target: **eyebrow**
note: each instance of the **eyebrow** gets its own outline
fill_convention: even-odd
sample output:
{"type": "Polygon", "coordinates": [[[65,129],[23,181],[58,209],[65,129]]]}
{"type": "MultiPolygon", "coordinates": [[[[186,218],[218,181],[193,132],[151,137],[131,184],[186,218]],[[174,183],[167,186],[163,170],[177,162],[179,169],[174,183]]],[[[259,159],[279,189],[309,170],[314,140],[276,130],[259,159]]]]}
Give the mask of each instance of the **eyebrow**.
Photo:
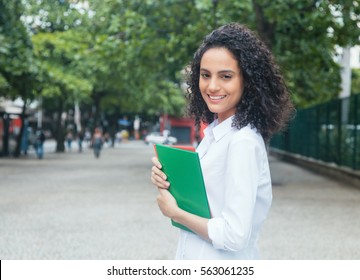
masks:
{"type": "MultiPolygon", "coordinates": [[[[223,69],[225,70],[221,70],[216,73],[230,73],[228,72],[233,73],[237,73],[233,70],[229,69],[223,69]]],[[[203,71],[212,72],[204,68],[200,68],[200,71],[203,71]]]]}

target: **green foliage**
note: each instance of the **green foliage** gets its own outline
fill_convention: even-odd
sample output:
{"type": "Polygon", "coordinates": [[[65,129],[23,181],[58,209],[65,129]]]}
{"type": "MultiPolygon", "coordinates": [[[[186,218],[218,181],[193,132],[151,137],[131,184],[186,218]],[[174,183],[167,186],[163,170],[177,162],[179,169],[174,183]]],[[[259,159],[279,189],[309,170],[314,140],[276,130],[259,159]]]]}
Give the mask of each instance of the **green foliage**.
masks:
{"type": "Polygon", "coordinates": [[[297,107],[305,107],[336,97],[339,91],[340,82],[339,67],[333,60],[336,45],[344,46],[357,43],[360,35],[359,24],[360,5],[357,1],[307,0],[248,0],[244,1],[228,0],[163,0],[101,0],[83,1],[61,0],[22,0],[10,1],[0,0],[0,94],[21,95],[12,90],[21,76],[33,81],[36,93],[50,99],[65,98],[70,105],[76,100],[83,104],[94,103],[98,110],[105,112],[159,113],[182,114],[185,103],[182,86],[183,82],[181,73],[188,63],[204,35],[217,26],[234,21],[241,22],[255,29],[272,50],[283,71],[297,107]],[[20,19],[26,23],[27,30],[20,19]]]}
{"type": "Polygon", "coordinates": [[[33,80],[37,70],[34,63],[32,53],[32,46],[30,38],[20,18],[23,12],[23,7],[21,1],[19,0],[10,1],[0,0],[0,95],[14,98],[21,96],[25,100],[30,97],[33,80]]]}
{"type": "Polygon", "coordinates": [[[334,1],[328,0],[326,1],[322,1],[322,7],[327,5],[331,7],[331,13],[333,17],[331,27],[333,30],[333,37],[335,42],[341,46],[355,45],[359,44],[360,28],[360,4],[358,0],[338,0],[334,1]]]}
{"type": "Polygon", "coordinates": [[[83,1],[61,0],[23,0],[25,11],[24,10],[23,20],[26,24],[29,30],[33,33],[45,32],[50,33],[58,31],[64,31],[73,29],[79,26],[84,19],[84,15],[86,11],[83,1]]]}
{"type": "Polygon", "coordinates": [[[65,96],[67,101],[71,104],[76,100],[86,100],[88,97],[92,89],[92,84],[87,80],[79,69],[80,62],[85,55],[85,51],[87,48],[87,44],[84,44],[76,32],[71,30],[66,32],[42,33],[38,33],[32,37],[34,46],[34,54],[40,63],[39,64],[39,78],[42,83],[39,93],[46,97],[52,97],[65,96]]]}
{"type": "Polygon", "coordinates": [[[351,93],[352,94],[360,94],[360,69],[353,69],[352,72],[351,93]]]}
{"type": "Polygon", "coordinates": [[[358,42],[360,28],[355,28],[359,21],[359,5],[354,1],[318,1],[298,0],[274,1],[252,0],[263,8],[263,13],[257,20],[258,26],[265,22],[268,28],[262,34],[268,42],[284,72],[293,95],[295,104],[300,107],[304,107],[319,103],[337,97],[340,90],[340,69],[333,59],[335,52],[335,45],[345,46],[348,44],[358,42]]]}
{"type": "Polygon", "coordinates": [[[103,98],[102,105],[103,111],[110,107],[119,106],[126,112],[161,112],[165,110],[172,114],[180,111],[184,104],[184,100],[177,75],[190,60],[189,41],[194,40],[193,36],[180,36],[184,29],[188,28],[185,21],[189,6],[181,1],[167,1],[168,9],[164,8],[158,1],[123,1],[121,6],[118,1],[109,0],[105,6],[101,6],[101,2],[94,1],[93,5],[97,8],[95,16],[91,19],[98,24],[90,30],[96,32],[92,34],[94,45],[90,50],[92,60],[87,62],[92,67],[87,67],[89,74],[94,79],[96,92],[106,92],[107,96],[103,98]],[[105,18],[110,19],[107,21],[101,20],[105,18]]]}

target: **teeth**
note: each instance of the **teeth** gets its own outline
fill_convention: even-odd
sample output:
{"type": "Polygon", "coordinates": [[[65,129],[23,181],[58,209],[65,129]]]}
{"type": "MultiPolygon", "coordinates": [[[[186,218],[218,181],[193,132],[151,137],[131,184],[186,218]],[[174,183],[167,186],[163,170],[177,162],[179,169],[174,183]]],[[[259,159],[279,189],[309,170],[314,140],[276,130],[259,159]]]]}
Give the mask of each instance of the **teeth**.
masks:
{"type": "Polygon", "coordinates": [[[209,98],[213,100],[219,100],[225,98],[225,96],[210,96],[209,94],[209,98]]]}

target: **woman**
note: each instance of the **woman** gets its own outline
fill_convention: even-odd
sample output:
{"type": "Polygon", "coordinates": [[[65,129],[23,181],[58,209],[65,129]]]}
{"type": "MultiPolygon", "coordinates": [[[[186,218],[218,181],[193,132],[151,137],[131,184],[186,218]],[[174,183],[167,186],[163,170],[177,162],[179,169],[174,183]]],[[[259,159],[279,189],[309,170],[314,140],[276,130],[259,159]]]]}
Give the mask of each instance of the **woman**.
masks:
{"type": "Polygon", "coordinates": [[[194,233],[181,230],[176,259],[255,259],[259,258],[256,244],[263,224],[267,216],[272,200],[271,180],[265,143],[273,134],[284,127],[293,110],[288,90],[270,52],[252,31],[237,23],[231,23],[218,28],[209,34],[195,53],[188,79],[189,112],[195,119],[198,126],[201,121],[210,125],[204,130],[205,136],[196,150],[199,155],[212,218],[206,219],[179,209],[175,200],[168,190],[170,184],[166,180],[166,175],[161,170],[161,163],[155,158],[151,159],[153,163],[151,181],[159,190],[157,201],[160,209],[164,215],[191,229],[194,233]]]}

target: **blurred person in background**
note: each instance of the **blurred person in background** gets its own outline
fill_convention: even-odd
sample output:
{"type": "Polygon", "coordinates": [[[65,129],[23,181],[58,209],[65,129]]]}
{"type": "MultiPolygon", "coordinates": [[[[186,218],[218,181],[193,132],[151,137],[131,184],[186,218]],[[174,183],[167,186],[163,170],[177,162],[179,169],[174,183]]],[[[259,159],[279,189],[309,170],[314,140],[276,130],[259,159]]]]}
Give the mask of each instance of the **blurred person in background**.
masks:
{"type": "Polygon", "coordinates": [[[70,129],[67,133],[66,137],[67,147],[70,152],[71,150],[73,138],[73,134],[71,130],[70,129]]]}
{"type": "Polygon", "coordinates": [[[36,132],[36,142],[35,142],[37,158],[42,159],[44,155],[44,149],[45,135],[43,131],[41,129],[36,132]]]}
{"type": "Polygon", "coordinates": [[[78,151],[81,152],[82,152],[82,147],[83,149],[82,145],[84,140],[84,134],[82,130],[81,129],[78,133],[78,138],[77,136],[78,144],[78,151]]]}
{"type": "Polygon", "coordinates": [[[95,128],[94,133],[92,139],[92,145],[95,157],[98,158],[100,157],[100,153],[102,148],[103,142],[103,136],[101,130],[99,128],[95,128]]]}

